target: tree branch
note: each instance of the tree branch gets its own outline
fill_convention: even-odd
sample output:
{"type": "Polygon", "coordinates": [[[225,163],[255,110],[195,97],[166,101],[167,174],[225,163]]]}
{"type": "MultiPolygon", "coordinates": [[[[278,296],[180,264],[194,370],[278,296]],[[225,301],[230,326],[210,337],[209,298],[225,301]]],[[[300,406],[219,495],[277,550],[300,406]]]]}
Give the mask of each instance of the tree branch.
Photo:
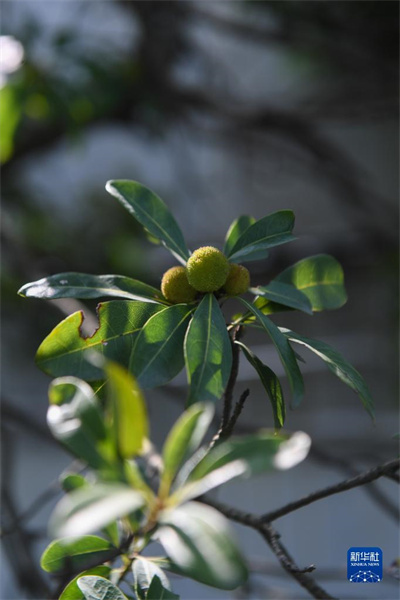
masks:
{"type": "Polygon", "coordinates": [[[277,557],[282,567],[303,587],[308,591],[313,598],[320,599],[333,599],[333,597],[321,587],[307,574],[316,568],[312,565],[304,569],[300,569],[296,564],[280,540],[278,532],[273,529],[270,523],[265,523],[257,516],[228,506],[222,503],[212,501],[207,498],[206,503],[215,508],[231,520],[252,528],[259,532],[268,544],[273,552],[277,557]]]}
{"type": "Polygon", "coordinates": [[[281,517],[319,500],[341,492],[349,490],[359,486],[364,485],[390,473],[395,473],[400,467],[400,459],[394,459],[354,477],[343,481],[339,483],[313,493],[296,501],[290,503],[274,511],[265,514],[260,517],[261,522],[269,522],[281,517]]]}

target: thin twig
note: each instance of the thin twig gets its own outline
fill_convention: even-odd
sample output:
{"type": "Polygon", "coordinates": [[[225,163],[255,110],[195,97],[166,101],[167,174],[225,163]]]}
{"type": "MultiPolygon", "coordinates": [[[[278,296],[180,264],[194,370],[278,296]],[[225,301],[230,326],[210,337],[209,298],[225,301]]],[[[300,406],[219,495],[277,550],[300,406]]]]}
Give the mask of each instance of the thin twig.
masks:
{"type": "Polygon", "coordinates": [[[221,433],[219,439],[221,441],[228,438],[231,435],[239,417],[243,409],[245,403],[250,393],[250,389],[246,389],[241,395],[235,406],[233,413],[230,419],[225,428],[221,433]]]}
{"type": "Polygon", "coordinates": [[[321,600],[330,600],[334,598],[321,587],[307,574],[316,568],[312,565],[301,570],[296,564],[280,540],[280,536],[272,527],[270,523],[265,523],[257,516],[226,505],[207,498],[206,503],[214,507],[228,518],[243,525],[248,526],[259,532],[268,544],[284,569],[303,587],[309,592],[312,597],[321,600]]]}
{"type": "Polygon", "coordinates": [[[400,459],[394,459],[349,479],[343,481],[308,495],[296,501],[290,503],[274,511],[272,511],[261,516],[261,522],[269,522],[295,511],[316,501],[330,496],[371,482],[389,473],[396,472],[400,466],[400,459]]]}
{"type": "Polygon", "coordinates": [[[233,392],[236,382],[238,374],[240,349],[234,342],[240,338],[241,332],[241,327],[239,326],[233,330],[231,339],[232,349],[232,365],[230,377],[224,394],[223,411],[220,427],[220,430],[225,430],[231,416],[231,411],[233,392]]]}

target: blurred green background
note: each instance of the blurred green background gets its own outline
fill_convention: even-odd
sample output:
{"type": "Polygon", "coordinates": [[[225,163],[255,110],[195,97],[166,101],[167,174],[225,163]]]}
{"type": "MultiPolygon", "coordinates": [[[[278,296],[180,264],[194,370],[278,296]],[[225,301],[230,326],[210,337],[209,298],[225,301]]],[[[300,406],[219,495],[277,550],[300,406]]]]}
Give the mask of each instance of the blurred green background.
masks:
{"type": "MultiPolygon", "coordinates": [[[[62,317],[82,307],[77,302],[24,300],[15,294],[22,284],[56,272],[121,273],[158,286],[163,272],[175,262],[162,248],[151,244],[133,219],[103,190],[107,179],[133,178],[152,188],[167,202],[185,233],[190,249],[209,244],[221,247],[229,223],[241,213],[258,217],[286,207],[296,211],[298,241],[273,251],[268,261],[250,264],[253,284],[265,283],[285,267],[310,254],[331,253],[343,263],[350,301],[341,311],[313,317],[285,315],[276,322],[332,343],[364,373],[377,403],[377,427],[373,429],[350,391],[342,389],[310,360],[306,367],[306,405],[289,417],[288,428],[304,428],[315,440],[314,466],[303,476],[308,488],[320,486],[327,471],[326,451],[335,450],[340,459],[361,467],[393,455],[397,447],[391,436],[397,432],[398,232],[398,3],[389,1],[165,1],[7,1],[2,0],[0,98],[2,183],[2,360],[3,527],[9,528],[68,462],[66,455],[48,441],[45,423],[47,378],[34,367],[35,348],[62,317]]],[[[4,598],[43,597],[48,585],[37,567],[37,555],[44,544],[48,505],[30,522],[4,538],[4,598]],[[28,540],[20,556],[21,540],[28,540]]],[[[166,406],[158,391],[149,399],[155,436],[161,438],[180,409],[177,403],[166,406]]],[[[261,391],[255,388],[253,409],[246,416],[249,424],[270,425],[272,419],[261,391]]],[[[199,586],[183,588],[187,598],[228,597],[199,586]]],[[[290,598],[293,591],[277,577],[270,593],[290,598]]],[[[330,565],[337,547],[318,549],[323,564],[330,565]]],[[[256,579],[248,597],[257,597],[270,583],[256,579]]],[[[250,372],[242,370],[241,385],[253,385],[250,372]]],[[[314,538],[307,547],[313,563],[318,542],[314,538]]],[[[286,535],[299,539],[295,525],[287,525],[286,535]]],[[[168,393],[184,394],[184,379],[168,393]]],[[[249,544],[248,552],[259,557],[265,551],[249,544]]],[[[390,598],[394,591],[388,584],[379,598],[390,598]]],[[[346,578],[335,580],[338,595],[346,578]]],[[[376,525],[386,541],[386,525],[376,525]]],[[[270,348],[262,348],[266,360],[270,360],[270,348]]],[[[262,485],[253,496],[263,499],[262,485]]],[[[299,495],[296,483],[289,498],[299,495]]],[[[288,497],[277,495],[271,505],[288,497]]]]}

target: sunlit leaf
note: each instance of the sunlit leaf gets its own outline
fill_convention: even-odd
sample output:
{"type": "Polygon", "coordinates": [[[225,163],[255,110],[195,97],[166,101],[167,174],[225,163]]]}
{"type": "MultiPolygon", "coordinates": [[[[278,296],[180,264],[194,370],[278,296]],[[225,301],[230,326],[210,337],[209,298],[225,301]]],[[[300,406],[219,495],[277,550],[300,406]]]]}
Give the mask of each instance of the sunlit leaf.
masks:
{"type": "Polygon", "coordinates": [[[127,600],[125,596],[120,589],[107,580],[102,577],[96,576],[83,576],[78,579],[77,584],[84,596],[85,600],[127,600]]]}
{"type": "Polygon", "coordinates": [[[232,247],[228,255],[231,262],[240,262],[249,260],[253,253],[260,253],[268,248],[294,240],[292,233],[294,222],[294,215],[292,211],[288,210],[282,210],[267,216],[257,221],[245,230],[232,247]]]}
{"type": "Polygon", "coordinates": [[[171,498],[171,503],[181,503],[204,494],[232,479],[242,476],[248,476],[266,472],[272,469],[288,469],[299,463],[307,456],[311,442],[309,436],[302,432],[276,434],[274,431],[266,430],[255,434],[231,438],[213,448],[195,465],[182,488],[177,490],[171,498]]]}
{"type": "Polygon", "coordinates": [[[359,372],[336,350],[324,342],[303,336],[287,329],[280,328],[283,334],[291,341],[303,345],[320,357],[327,365],[330,370],[342,381],[356,392],[360,398],[364,407],[371,417],[374,418],[374,405],[372,397],[366,382],[359,372]]]}
{"type": "Polygon", "coordinates": [[[292,405],[295,407],[299,405],[304,395],[304,382],[295,356],[293,351],[284,335],[280,332],[279,328],[265,315],[258,309],[243,298],[239,299],[255,316],[260,325],[265,329],[276,348],[288,378],[293,395],[292,405]]]}
{"type": "Polygon", "coordinates": [[[328,255],[321,254],[303,259],[285,270],[274,280],[292,285],[308,297],[314,311],[339,308],[345,304],[347,300],[346,291],[344,285],[344,278],[343,269],[336,259],[328,255]]]}
{"type": "Polygon", "coordinates": [[[273,412],[275,427],[279,429],[284,426],[285,416],[285,406],[283,392],[278,378],[272,370],[266,365],[248,348],[242,343],[238,341],[234,342],[239,345],[248,361],[256,370],[271,402],[273,412]]]}
{"type": "Polygon", "coordinates": [[[85,571],[76,576],[65,588],[61,594],[58,600],[84,600],[84,596],[77,584],[78,579],[83,576],[94,575],[101,576],[107,579],[111,571],[110,567],[103,565],[101,565],[85,571]]]}
{"type": "Polygon", "coordinates": [[[212,508],[196,502],[190,502],[182,506],[165,511],[161,515],[158,536],[168,555],[185,575],[208,585],[222,589],[234,589],[245,582],[248,575],[246,566],[232,537],[228,522],[219,512],[212,508]]]}
{"type": "MultiPolygon", "coordinates": [[[[311,303],[308,297],[295,287],[291,285],[276,280],[265,286],[259,286],[256,288],[251,288],[250,291],[258,296],[264,297],[273,302],[285,306],[302,311],[308,314],[313,314],[311,303]]],[[[266,314],[264,310],[262,314],[266,314]]]]}
{"type": "Polygon", "coordinates": [[[230,375],[232,363],[232,351],[230,339],[226,328],[226,324],[220,308],[214,294],[206,294],[202,300],[195,313],[189,326],[185,340],[185,359],[190,389],[188,401],[189,405],[199,401],[217,401],[221,396],[227,384],[230,375]]]}
{"type": "Polygon", "coordinates": [[[121,203],[147,230],[152,235],[163,243],[172,253],[179,260],[185,264],[190,255],[178,224],[165,204],[154,192],[137,182],[128,180],[114,180],[107,182],[106,189],[110,194],[118,199],[121,203]]]}
{"type": "Polygon", "coordinates": [[[52,542],[46,549],[42,555],[41,560],[41,566],[43,570],[53,573],[66,571],[72,573],[98,564],[108,559],[114,554],[116,549],[106,539],[91,535],[85,535],[81,537],[58,539],[52,542]]]}
{"type": "Polygon", "coordinates": [[[167,590],[171,590],[171,586],[167,577],[162,569],[153,562],[145,557],[139,556],[134,561],[132,565],[134,580],[134,588],[138,598],[144,600],[148,595],[148,591],[151,586],[152,581],[155,576],[158,578],[162,588],[167,590]]]}
{"type": "Polygon", "coordinates": [[[92,336],[85,337],[81,329],[84,317],[83,311],[79,311],[71,315],[58,324],[42,343],[37,351],[36,362],[41,369],[52,376],[71,375],[90,381],[100,380],[103,376],[103,371],[90,360],[90,354],[97,351],[107,358],[128,367],[130,354],[137,336],[141,328],[151,316],[164,307],[161,305],[123,300],[116,300],[99,304],[97,310],[99,326],[92,336]]]}
{"type": "Polygon", "coordinates": [[[130,369],[137,378],[141,386],[145,389],[163,385],[175,377],[184,368],[184,360],[183,343],[192,310],[187,305],[179,304],[167,308],[159,312],[149,319],[138,335],[130,360],[130,369]]]}
{"type": "Polygon", "coordinates": [[[68,494],[58,503],[51,517],[50,528],[54,535],[61,537],[65,537],[88,534],[96,531],[108,525],[116,519],[123,517],[144,506],[145,502],[143,495],[127,486],[120,484],[107,484],[103,483],[89,488],[82,488],[68,494]]]}
{"type": "Polygon", "coordinates": [[[148,436],[148,425],[147,414],[144,397],[134,377],[125,369],[116,363],[108,362],[105,367],[105,372],[108,378],[108,401],[110,405],[112,416],[112,426],[115,444],[118,449],[118,454],[123,458],[129,458],[138,454],[141,452],[145,440],[148,436]]]}
{"type": "Polygon", "coordinates": [[[121,275],[94,275],[82,273],[66,272],[41,279],[37,281],[25,284],[18,292],[21,296],[48,299],[64,298],[69,297],[83,299],[90,299],[109,296],[149,302],[158,302],[165,303],[166,301],[160,290],[144,283],[121,275]]]}
{"type": "Polygon", "coordinates": [[[187,409],[178,420],[170,432],[164,445],[163,452],[163,456],[164,468],[161,481],[161,489],[165,486],[168,488],[183,461],[195,451],[199,446],[210,424],[214,413],[212,405],[208,404],[196,403],[187,409]]]}
{"type": "Polygon", "coordinates": [[[49,394],[50,400],[50,406],[47,413],[47,423],[54,437],[76,456],[85,461],[94,468],[102,468],[106,462],[101,448],[105,433],[104,424],[98,403],[92,389],[85,381],[72,377],[56,378],[50,386],[49,394]]]}

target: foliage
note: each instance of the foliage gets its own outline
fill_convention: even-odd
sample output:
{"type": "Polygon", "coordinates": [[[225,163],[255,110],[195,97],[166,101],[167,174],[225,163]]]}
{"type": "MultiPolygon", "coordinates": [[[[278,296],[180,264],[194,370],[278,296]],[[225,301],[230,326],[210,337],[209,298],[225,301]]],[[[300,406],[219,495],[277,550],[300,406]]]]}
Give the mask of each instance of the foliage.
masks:
{"type": "MultiPolygon", "coordinates": [[[[90,469],[91,476],[70,474],[62,481],[66,494],[54,510],[49,527],[57,539],[43,552],[42,567],[50,572],[73,578],[60,597],[65,600],[74,596],[91,600],[127,598],[118,586],[131,572],[130,589],[139,599],[175,598],[164,570],[168,570],[221,589],[233,589],[246,582],[248,568],[224,516],[207,503],[207,492],[235,478],[293,466],[305,458],[311,442],[306,434],[282,432],[286,411],[283,388],[276,374],[237,338],[248,327],[258,328],[271,340],[283,365],[292,392],[292,407],[298,407],[304,395],[304,382],[292,343],[304,345],[327,363],[328,368],[358,394],[366,410],[373,417],[373,403],[364,379],[337,351],[325,344],[276,325],[269,315],[295,309],[310,315],[321,310],[339,308],[347,301],[341,265],[331,256],[319,255],[301,260],[265,285],[248,288],[253,300],[238,296],[245,310],[227,321],[221,306],[232,298],[224,286],[231,265],[266,258],[272,247],[293,241],[294,214],[289,210],[278,211],[257,221],[248,215],[233,221],[225,239],[224,252],[206,246],[191,254],[176,220],[162,200],[149,189],[134,181],[111,181],[105,186],[152,236],[161,242],[181,264],[178,272],[186,276],[186,264],[206,251],[213,257],[206,270],[220,269],[213,291],[195,293],[185,302],[175,303],[155,287],[123,276],[61,273],[25,285],[19,292],[22,296],[48,299],[116,297],[97,306],[98,328],[90,337],[82,333],[83,314],[81,310],[64,319],[41,343],[36,358],[38,366],[56,378],[50,386],[48,424],[55,438],[90,469]],[[202,443],[210,427],[216,403],[234,387],[240,351],[258,373],[272,407],[274,428],[241,437],[231,437],[225,428],[211,443],[202,443]],[[174,378],[185,366],[189,385],[186,408],[167,436],[159,461],[158,473],[149,472],[146,465],[155,448],[150,441],[146,403],[141,390],[163,385],[174,378]],[[142,551],[154,542],[162,543],[166,557],[142,557],[142,551]],[[120,556],[121,566],[108,566],[120,556]]],[[[248,276],[246,268],[245,281],[239,291],[247,294],[248,276]]],[[[201,264],[201,277],[209,277],[201,264]]]]}

